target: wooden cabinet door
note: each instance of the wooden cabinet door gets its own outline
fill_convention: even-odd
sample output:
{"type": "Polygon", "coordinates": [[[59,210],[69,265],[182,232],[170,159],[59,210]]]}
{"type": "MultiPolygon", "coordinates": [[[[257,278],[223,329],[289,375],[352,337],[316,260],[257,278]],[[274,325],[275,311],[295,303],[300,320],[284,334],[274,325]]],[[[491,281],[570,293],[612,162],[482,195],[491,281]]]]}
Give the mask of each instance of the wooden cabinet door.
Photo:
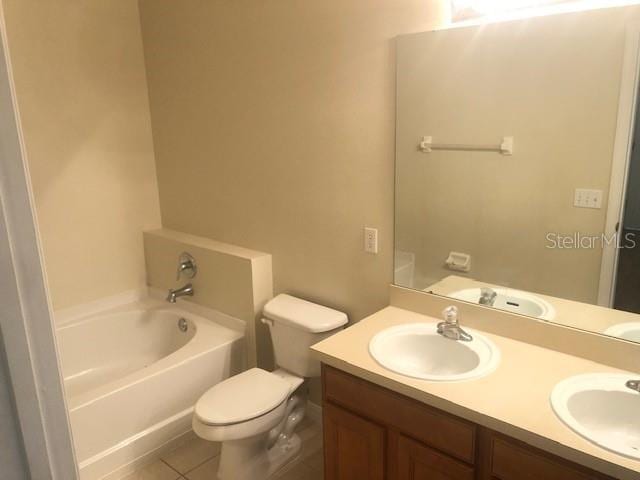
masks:
{"type": "Polygon", "coordinates": [[[489,450],[490,454],[489,461],[489,469],[490,478],[501,480],[612,480],[608,477],[585,468],[558,457],[543,452],[523,443],[492,432],[489,436],[490,446],[484,450],[489,450]]]}
{"type": "Polygon", "coordinates": [[[325,462],[325,480],[384,480],[385,431],[383,427],[330,404],[325,404],[323,410],[325,462]]]}
{"type": "Polygon", "coordinates": [[[474,480],[474,468],[440,453],[416,441],[402,435],[400,435],[397,444],[397,480],[474,480]]]}

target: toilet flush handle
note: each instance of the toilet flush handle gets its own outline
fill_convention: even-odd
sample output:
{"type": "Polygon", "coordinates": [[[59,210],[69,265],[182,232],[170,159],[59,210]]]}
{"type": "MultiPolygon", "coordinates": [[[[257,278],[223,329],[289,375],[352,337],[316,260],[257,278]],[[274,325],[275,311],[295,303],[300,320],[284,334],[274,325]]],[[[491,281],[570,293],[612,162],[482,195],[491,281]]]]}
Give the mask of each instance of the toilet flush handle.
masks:
{"type": "Polygon", "coordinates": [[[262,318],[261,321],[264,324],[269,326],[273,326],[274,324],[273,320],[268,319],[266,318],[262,318]]]}

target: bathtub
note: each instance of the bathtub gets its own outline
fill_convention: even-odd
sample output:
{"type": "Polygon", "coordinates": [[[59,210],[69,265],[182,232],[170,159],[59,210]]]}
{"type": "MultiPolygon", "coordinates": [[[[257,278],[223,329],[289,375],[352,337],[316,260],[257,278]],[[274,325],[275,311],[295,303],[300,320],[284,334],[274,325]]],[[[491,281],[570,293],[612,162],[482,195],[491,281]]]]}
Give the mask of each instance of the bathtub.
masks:
{"type": "Polygon", "coordinates": [[[214,312],[206,318],[166,303],[149,300],[118,307],[108,311],[66,321],[57,328],[57,338],[75,448],[82,480],[91,480],[124,473],[133,466],[153,458],[154,454],[191,430],[191,415],[197,399],[211,386],[241,371],[245,365],[244,337],[241,328],[242,322],[214,312]]]}

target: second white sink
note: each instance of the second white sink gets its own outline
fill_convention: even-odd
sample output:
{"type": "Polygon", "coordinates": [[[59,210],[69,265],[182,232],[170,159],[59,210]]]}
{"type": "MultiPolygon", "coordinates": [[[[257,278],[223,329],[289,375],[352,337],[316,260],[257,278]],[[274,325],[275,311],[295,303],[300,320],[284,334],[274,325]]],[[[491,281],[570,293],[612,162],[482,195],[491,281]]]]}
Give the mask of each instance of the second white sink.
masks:
{"type": "Polygon", "coordinates": [[[433,381],[457,381],[468,380],[485,375],[495,370],[500,360],[500,352],[492,342],[474,330],[464,328],[474,339],[468,342],[448,339],[437,333],[437,323],[412,323],[385,329],[374,336],[369,345],[370,354],[382,366],[397,373],[416,378],[433,381]]]}
{"type": "Polygon", "coordinates": [[[588,440],[606,449],[631,458],[640,459],[640,394],[625,385],[627,381],[634,379],[632,375],[622,374],[587,374],[569,378],[559,383],[552,392],[551,401],[555,413],[567,426],[588,440]]]}

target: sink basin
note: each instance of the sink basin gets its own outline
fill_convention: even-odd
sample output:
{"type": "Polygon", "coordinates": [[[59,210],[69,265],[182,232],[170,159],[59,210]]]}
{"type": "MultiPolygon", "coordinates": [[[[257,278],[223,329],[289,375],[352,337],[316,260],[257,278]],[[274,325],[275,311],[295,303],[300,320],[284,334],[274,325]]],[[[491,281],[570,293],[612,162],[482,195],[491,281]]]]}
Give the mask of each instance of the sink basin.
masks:
{"type": "Polygon", "coordinates": [[[640,460],[640,394],[626,387],[626,382],[634,378],[632,374],[590,374],[572,377],[560,382],[552,392],[551,401],[553,409],[558,417],[571,429],[593,443],[615,453],[640,460]]]}
{"type": "MultiPolygon", "coordinates": [[[[547,320],[554,320],[556,313],[554,307],[547,301],[531,293],[505,288],[492,288],[498,294],[492,307],[494,308],[547,320]]],[[[478,287],[459,290],[447,295],[452,298],[478,304],[481,294],[481,289],[478,287]]]]}
{"type": "Polygon", "coordinates": [[[640,343],[640,322],[628,322],[615,325],[605,330],[604,334],[617,337],[623,339],[640,343]]]}
{"type": "Polygon", "coordinates": [[[458,381],[467,380],[485,375],[496,369],[500,359],[500,352],[492,342],[477,332],[463,327],[469,333],[473,336],[473,340],[469,342],[450,340],[437,333],[437,323],[412,323],[385,329],[374,336],[369,345],[370,354],[382,366],[394,372],[416,378],[433,381],[458,381]]]}

